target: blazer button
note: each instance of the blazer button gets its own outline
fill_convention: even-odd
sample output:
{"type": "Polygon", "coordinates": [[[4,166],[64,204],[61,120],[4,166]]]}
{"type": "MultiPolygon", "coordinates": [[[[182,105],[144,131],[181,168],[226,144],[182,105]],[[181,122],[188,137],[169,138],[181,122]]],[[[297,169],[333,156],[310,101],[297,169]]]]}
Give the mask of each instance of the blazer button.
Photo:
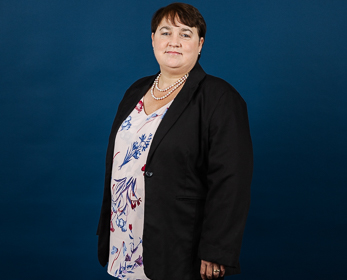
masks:
{"type": "Polygon", "coordinates": [[[147,171],[145,173],[146,177],[152,177],[153,176],[153,172],[147,171]]]}

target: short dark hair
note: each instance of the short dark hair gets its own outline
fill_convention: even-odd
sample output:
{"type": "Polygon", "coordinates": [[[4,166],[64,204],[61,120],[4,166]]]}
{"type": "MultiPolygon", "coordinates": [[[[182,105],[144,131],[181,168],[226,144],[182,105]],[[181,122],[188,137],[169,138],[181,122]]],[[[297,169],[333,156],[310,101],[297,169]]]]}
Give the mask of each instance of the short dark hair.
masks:
{"type": "Polygon", "coordinates": [[[206,28],[206,24],[204,19],[198,10],[193,6],[188,4],[182,3],[172,3],[165,7],[163,7],[156,11],[152,18],[151,25],[151,29],[152,33],[155,33],[161,21],[165,18],[170,21],[175,25],[177,19],[181,23],[190,27],[196,27],[200,38],[202,37],[205,38],[206,28]]]}

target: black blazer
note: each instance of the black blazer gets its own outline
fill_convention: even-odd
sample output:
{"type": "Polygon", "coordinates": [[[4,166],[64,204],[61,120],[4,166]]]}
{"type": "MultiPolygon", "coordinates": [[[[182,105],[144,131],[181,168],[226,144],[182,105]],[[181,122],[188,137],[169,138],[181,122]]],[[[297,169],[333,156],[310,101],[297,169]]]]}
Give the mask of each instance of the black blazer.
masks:
{"type": "MultiPolygon", "coordinates": [[[[145,274],[152,280],[185,280],[200,279],[200,259],[226,265],[226,275],[240,273],[239,258],[242,238],[250,202],[250,189],[253,162],[252,157],[252,147],[249,129],[246,103],[233,87],[223,80],[206,74],[197,62],[190,73],[188,79],[170,107],[158,128],[152,141],[145,167],[145,204],[143,242],[143,259],[145,274]]],[[[119,106],[110,135],[106,158],[106,169],[103,201],[97,234],[99,235],[98,248],[98,255],[101,265],[105,266],[108,262],[109,250],[111,199],[110,185],[115,136],[120,126],[152,84],[156,75],[140,79],[127,90],[119,106]]]]}

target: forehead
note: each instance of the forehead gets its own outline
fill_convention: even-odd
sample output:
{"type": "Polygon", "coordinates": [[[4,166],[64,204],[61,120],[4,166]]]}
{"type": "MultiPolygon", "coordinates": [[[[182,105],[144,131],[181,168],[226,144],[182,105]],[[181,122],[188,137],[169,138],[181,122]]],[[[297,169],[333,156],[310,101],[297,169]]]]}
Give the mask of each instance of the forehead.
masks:
{"type": "Polygon", "coordinates": [[[157,30],[163,27],[173,28],[177,28],[181,29],[182,28],[189,29],[195,33],[197,33],[197,28],[195,27],[191,27],[186,25],[182,23],[178,17],[175,18],[174,22],[169,18],[164,17],[161,21],[159,25],[158,26],[157,30]]]}

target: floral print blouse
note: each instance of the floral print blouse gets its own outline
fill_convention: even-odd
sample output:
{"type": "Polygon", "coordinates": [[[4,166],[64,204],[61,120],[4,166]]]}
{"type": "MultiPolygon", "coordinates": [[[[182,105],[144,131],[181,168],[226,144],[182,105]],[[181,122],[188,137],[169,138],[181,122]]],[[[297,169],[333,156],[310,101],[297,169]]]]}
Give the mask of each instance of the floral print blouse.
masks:
{"type": "Polygon", "coordinates": [[[112,197],[110,229],[110,249],[108,267],[108,273],[120,279],[135,280],[147,280],[143,267],[142,256],[142,239],[143,231],[145,194],[144,177],[145,164],[150,146],[155,133],[160,123],[172,102],[170,102],[148,116],[144,111],[143,104],[143,99],[141,99],[129,116],[125,120],[117,132],[113,157],[113,162],[111,184],[111,193],[112,197]]]}

